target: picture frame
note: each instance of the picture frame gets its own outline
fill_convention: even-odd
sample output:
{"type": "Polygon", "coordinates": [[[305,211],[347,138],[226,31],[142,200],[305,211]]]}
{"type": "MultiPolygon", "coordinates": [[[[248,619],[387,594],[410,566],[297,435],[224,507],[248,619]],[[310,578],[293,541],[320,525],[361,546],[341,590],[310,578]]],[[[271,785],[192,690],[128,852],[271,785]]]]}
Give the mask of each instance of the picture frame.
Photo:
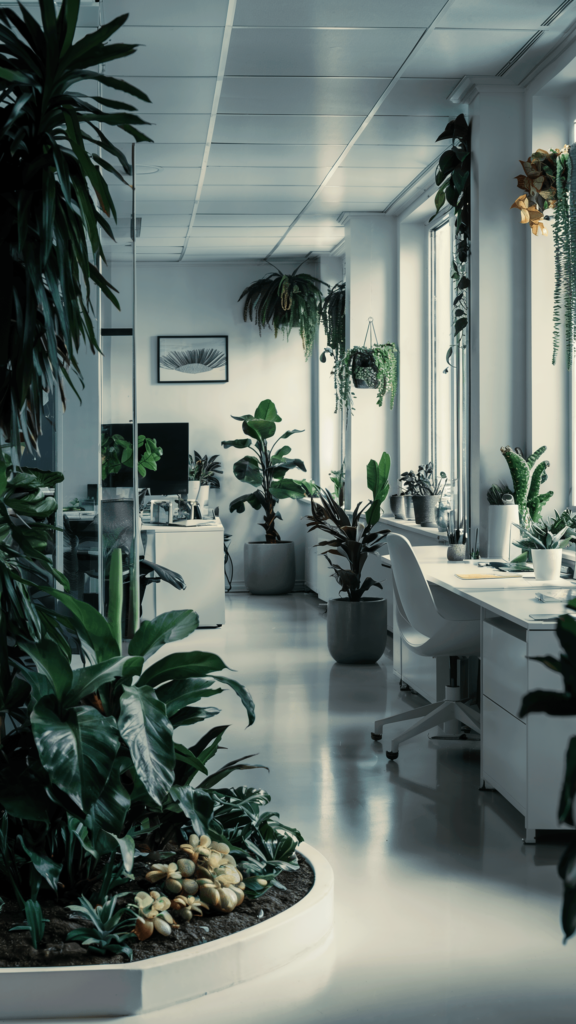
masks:
{"type": "Polygon", "coordinates": [[[218,383],[227,383],[229,379],[228,356],[228,335],[166,335],[157,337],[157,383],[181,383],[185,384],[218,383]]]}

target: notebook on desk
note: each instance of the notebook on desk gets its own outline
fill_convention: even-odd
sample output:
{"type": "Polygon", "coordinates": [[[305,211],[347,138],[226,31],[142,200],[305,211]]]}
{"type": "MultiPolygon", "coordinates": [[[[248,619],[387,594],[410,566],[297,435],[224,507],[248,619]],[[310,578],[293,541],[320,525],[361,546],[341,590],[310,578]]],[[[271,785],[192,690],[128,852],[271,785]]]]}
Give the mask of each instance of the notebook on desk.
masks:
{"type": "MultiPolygon", "coordinates": [[[[497,579],[502,580],[505,578],[501,572],[495,573],[456,573],[456,577],[465,580],[482,580],[497,579]]],[[[518,574],[513,574],[512,578],[526,579],[531,577],[532,574],[528,573],[518,574]]]]}

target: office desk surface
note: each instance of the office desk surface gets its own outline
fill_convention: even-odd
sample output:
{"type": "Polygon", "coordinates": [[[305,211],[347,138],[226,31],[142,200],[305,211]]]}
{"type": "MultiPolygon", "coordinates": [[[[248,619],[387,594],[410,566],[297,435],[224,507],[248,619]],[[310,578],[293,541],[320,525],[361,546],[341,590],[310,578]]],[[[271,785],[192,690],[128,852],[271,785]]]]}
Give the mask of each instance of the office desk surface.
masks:
{"type": "MultiPolygon", "coordinates": [[[[480,580],[466,580],[458,578],[458,574],[489,573],[489,569],[479,569],[473,561],[463,562],[448,562],[445,548],[440,552],[424,548],[413,548],[427,582],[443,587],[493,613],[504,617],[525,629],[538,630],[555,630],[555,621],[539,621],[530,618],[530,614],[561,614],[564,610],[566,592],[576,587],[572,581],[538,581],[532,576],[500,575],[496,578],[480,580]],[[559,600],[555,602],[540,602],[535,595],[537,591],[559,591],[559,600]]],[[[391,567],[390,555],[382,555],[382,564],[391,567]]]]}

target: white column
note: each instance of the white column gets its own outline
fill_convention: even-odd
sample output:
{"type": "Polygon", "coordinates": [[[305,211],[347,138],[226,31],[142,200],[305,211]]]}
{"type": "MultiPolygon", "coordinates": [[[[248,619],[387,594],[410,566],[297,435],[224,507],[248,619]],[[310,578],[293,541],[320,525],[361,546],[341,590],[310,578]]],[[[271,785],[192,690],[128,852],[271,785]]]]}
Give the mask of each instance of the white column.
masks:
{"type": "MultiPolygon", "coordinates": [[[[361,214],[349,213],[342,219],[346,226],[346,258],[347,348],[362,345],[365,337],[369,318],[373,318],[377,339],[380,344],[391,342],[397,345],[398,325],[398,218],[381,214],[361,214]]],[[[376,405],[376,391],[369,389],[356,390],[355,411],[348,423],[346,453],[347,475],[347,505],[354,507],[358,501],[366,501],[370,496],[366,482],[366,465],[371,458],[378,460],[385,449],[392,458],[390,477],[392,485],[398,475],[396,409],[391,412],[389,396],[385,396],[382,408],[376,405]]]]}
{"type": "MultiPolygon", "coordinates": [[[[318,481],[322,487],[332,488],[329,478],[331,472],[339,470],[345,452],[341,448],[341,415],[335,413],[335,395],[333,371],[334,367],[334,359],[328,355],[325,363],[318,362],[317,385],[318,432],[319,447],[318,460],[318,481]]],[[[343,280],[343,263],[340,257],[327,256],[322,255],[319,260],[318,275],[325,284],[331,287],[343,280]]],[[[321,323],[319,329],[319,354],[321,354],[326,346],[326,337],[321,323]]]]}
{"type": "MultiPolygon", "coordinates": [[[[400,472],[414,470],[431,459],[429,412],[430,382],[429,357],[429,232],[427,223],[401,223],[399,227],[400,254],[399,309],[399,366],[400,384],[398,398],[398,467],[400,472]]],[[[391,480],[390,493],[397,493],[397,478],[391,480]]]]}

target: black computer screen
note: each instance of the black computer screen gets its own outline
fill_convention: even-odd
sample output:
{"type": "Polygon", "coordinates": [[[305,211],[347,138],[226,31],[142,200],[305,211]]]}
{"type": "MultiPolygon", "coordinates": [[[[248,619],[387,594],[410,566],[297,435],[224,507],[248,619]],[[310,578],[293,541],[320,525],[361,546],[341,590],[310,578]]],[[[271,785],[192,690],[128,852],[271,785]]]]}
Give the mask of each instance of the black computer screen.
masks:
{"type": "MultiPolygon", "coordinates": [[[[188,486],[189,423],[145,423],[139,422],[138,427],[139,435],[154,439],[164,452],[159,460],[155,471],[148,471],[145,476],[139,476],[140,486],[150,488],[151,493],[156,495],[187,494],[188,486]]],[[[129,487],[133,484],[132,468],[126,468],[115,474],[107,477],[103,482],[105,486],[129,487]]],[[[132,440],[132,423],[102,425],[104,435],[118,434],[127,440],[132,440]]]]}

